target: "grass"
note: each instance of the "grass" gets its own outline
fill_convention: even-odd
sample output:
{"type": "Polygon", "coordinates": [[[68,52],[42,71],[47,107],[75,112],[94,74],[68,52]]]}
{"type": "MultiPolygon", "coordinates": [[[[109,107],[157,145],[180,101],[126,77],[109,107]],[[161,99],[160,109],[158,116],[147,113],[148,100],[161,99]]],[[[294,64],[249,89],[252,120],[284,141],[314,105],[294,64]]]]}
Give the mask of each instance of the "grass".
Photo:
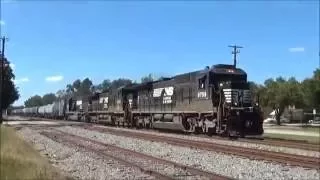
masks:
{"type": "Polygon", "coordinates": [[[276,129],[280,129],[289,130],[296,131],[309,132],[313,132],[319,134],[320,134],[320,126],[310,126],[306,125],[296,126],[288,126],[282,125],[278,126],[274,125],[275,126],[267,126],[267,128],[274,129],[272,128],[276,129]]]}
{"type": "Polygon", "coordinates": [[[269,138],[272,138],[288,140],[292,140],[303,141],[311,143],[320,144],[320,140],[319,137],[313,136],[303,136],[299,135],[285,134],[276,134],[270,133],[266,133],[262,136],[269,138]]]}
{"type": "Polygon", "coordinates": [[[302,127],[301,130],[309,132],[313,132],[320,133],[320,127],[302,127]]]}
{"type": "Polygon", "coordinates": [[[30,145],[24,141],[16,134],[14,129],[6,126],[0,126],[1,136],[1,147],[0,176],[0,180],[25,180],[29,179],[36,180],[52,180],[56,179],[63,180],[67,180],[71,178],[66,177],[58,173],[57,169],[55,168],[30,145]]]}

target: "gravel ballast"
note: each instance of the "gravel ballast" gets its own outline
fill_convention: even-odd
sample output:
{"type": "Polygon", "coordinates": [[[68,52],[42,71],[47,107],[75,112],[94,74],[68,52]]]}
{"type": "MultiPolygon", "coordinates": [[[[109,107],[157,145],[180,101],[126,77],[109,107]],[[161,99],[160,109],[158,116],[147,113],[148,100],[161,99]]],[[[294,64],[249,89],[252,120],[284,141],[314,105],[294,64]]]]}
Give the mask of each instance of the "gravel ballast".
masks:
{"type": "MultiPolygon", "coordinates": [[[[198,137],[187,135],[174,134],[157,132],[147,131],[141,131],[132,129],[118,128],[110,127],[100,126],[98,126],[102,128],[115,130],[122,131],[136,132],[155,135],[159,135],[168,137],[172,137],[185,139],[198,141],[205,142],[213,142],[218,144],[236,146],[247,148],[250,148],[264,150],[277,152],[281,152],[291,154],[301,155],[305,156],[316,157],[320,158],[320,152],[318,151],[312,151],[300,149],[291,148],[278,146],[267,145],[255,143],[244,142],[234,141],[209,138],[202,137],[198,137]]],[[[320,144],[319,147],[320,149],[320,144]]]]}
{"type": "Polygon", "coordinates": [[[90,140],[77,138],[79,136],[68,136],[67,134],[63,134],[55,132],[46,131],[45,133],[55,140],[62,143],[72,147],[79,146],[88,150],[89,151],[98,151],[102,156],[106,155],[108,157],[114,157],[123,160],[141,168],[145,170],[154,174],[153,172],[159,173],[162,175],[168,176],[175,179],[196,180],[205,180],[210,178],[189,172],[182,167],[181,168],[172,164],[160,161],[145,155],[137,153],[134,151],[128,151],[118,147],[109,145],[105,146],[90,140]]]}
{"type": "Polygon", "coordinates": [[[147,154],[186,165],[199,168],[203,170],[239,179],[291,179],[304,180],[306,179],[311,180],[320,178],[320,172],[314,169],[309,170],[301,167],[292,167],[274,163],[272,163],[244,158],[208,151],[175,146],[164,143],[141,140],[133,138],[117,136],[88,130],[82,128],[66,127],[59,127],[58,129],[64,132],[88,138],[105,143],[147,154]]]}
{"type": "Polygon", "coordinates": [[[126,166],[116,161],[99,156],[91,152],[87,152],[80,149],[76,147],[70,148],[72,147],[65,146],[46,137],[41,135],[37,132],[28,128],[24,128],[17,132],[21,137],[28,142],[34,144],[35,148],[40,151],[41,155],[46,155],[53,164],[53,165],[62,170],[64,173],[77,179],[85,180],[90,179],[100,180],[109,179],[154,179],[154,177],[148,175],[141,172],[139,169],[126,166]]]}

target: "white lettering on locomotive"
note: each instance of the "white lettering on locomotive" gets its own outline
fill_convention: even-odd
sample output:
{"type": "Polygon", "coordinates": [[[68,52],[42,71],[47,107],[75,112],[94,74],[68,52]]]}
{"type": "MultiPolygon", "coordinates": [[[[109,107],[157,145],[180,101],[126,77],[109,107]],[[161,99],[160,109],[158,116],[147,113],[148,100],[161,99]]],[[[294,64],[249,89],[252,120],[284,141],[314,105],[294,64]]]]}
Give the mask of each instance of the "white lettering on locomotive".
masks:
{"type": "Polygon", "coordinates": [[[198,92],[198,93],[197,97],[200,98],[207,98],[207,93],[205,91],[202,91],[198,92]]]}
{"type": "Polygon", "coordinates": [[[171,96],[165,96],[167,97],[163,97],[163,104],[168,104],[172,103],[172,101],[171,96]]]}
{"type": "Polygon", "coordinates": [[[99,99],[99,103],[102,104],[108,103],[108,97],[102,97],[99,99]]]}
{"type": "Polygon", "coordinates": [[[174,93],[174,87],[172,86],[168,86],[170,87],[158,88],[153,90],[153,97],[161,97],[161,96],[163,92],[162,103],[164,104],[168,104],[172,103],[172,96],[174,93]]]}
{"type": "Polygon", "coordinates": [[[82,100],[77,100],[76,103],[76,105],[82,105],[82,100]]]}
{"type": "Polygon", "coordinates": [[[103,97],[99,98],[99,103],[102,104],[103,104],[103,109],[108,109],[108,97],[103,97]]]}
{"type": "Polygon", "coordinates": [[[153,97],[160,97],[162,92],[164,88],[156,88],[158,89],[154,89],[153,93],[153,97]]]}
{"type": "Polygon", "coordinates": [[[174,87],[171,86],[171,87],[160,88],[154,89],[153,93],[153,97],[160,97],[164,89],[164,96],[172,96],[174,91],[174,87]]]}
{"type": "Polygon", "coordinates": [[[164,90],[165,88],[165,92],[164,96],[172,96],[174,91],[174,87],[170,86],[172,87],[165,87],[164,90]]]}

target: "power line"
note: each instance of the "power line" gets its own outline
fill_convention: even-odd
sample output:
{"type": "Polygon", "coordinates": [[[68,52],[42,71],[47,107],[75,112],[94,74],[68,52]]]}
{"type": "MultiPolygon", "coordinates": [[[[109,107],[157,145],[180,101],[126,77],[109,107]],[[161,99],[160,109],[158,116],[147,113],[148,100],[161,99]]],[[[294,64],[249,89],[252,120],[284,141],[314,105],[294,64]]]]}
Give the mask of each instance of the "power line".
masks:
{"type": "Polygon", "coordinates": [[[237,59],[236,55],[241,52],[240,51],[240,50],[237,49],[243,48],[243,47],[235,45],[229,45],[228,47],[234,48],[233,49],[232,53],[234,56],[233,60],[234,58],[234,66],[236,69],[236,64],[237,62],[236,57],[237,59]]]}

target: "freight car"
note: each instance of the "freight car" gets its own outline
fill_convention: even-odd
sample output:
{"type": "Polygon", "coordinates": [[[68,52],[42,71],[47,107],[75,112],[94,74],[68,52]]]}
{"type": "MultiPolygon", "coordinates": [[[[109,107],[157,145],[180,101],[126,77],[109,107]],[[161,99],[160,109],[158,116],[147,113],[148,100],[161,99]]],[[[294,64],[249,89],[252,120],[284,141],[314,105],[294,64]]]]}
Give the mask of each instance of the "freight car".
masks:
{"type": "MultiPolygon", "coordinates": [[[[172,130],[178,130],[188,132],[225,135],[232,136],[261,135],[263,132],[263,117],[261,109],[258,102],[254,102],[247,80],[247,73],[234,65],[218,64],[201,70],[182,74],[152,82],[131,84],[118,88],[113,88],[106,92],[102,93],[97,93],[83,97],[73,97],[63,100],[59,100],[59,105],[52,105],[52,107],[57,107],[55,113],[63,117],[67,120],[74,120],[140,128],[148,128],[172,130]]],[[[43,107],[39,107],[38,114],[47,117],[57,117],[51,108],[51,104],[43,107]]]]}
{"type": "Polygon", "coordinates": [[[51,104],[43,105],[44,106],[31,107],[20,109],[13,109],[11,112],[12,115],[17,115],[33,117],[50,118],[59,119],[63,119],[65,116],[65,100],[61,99],[56,101],[51,104]]]}

